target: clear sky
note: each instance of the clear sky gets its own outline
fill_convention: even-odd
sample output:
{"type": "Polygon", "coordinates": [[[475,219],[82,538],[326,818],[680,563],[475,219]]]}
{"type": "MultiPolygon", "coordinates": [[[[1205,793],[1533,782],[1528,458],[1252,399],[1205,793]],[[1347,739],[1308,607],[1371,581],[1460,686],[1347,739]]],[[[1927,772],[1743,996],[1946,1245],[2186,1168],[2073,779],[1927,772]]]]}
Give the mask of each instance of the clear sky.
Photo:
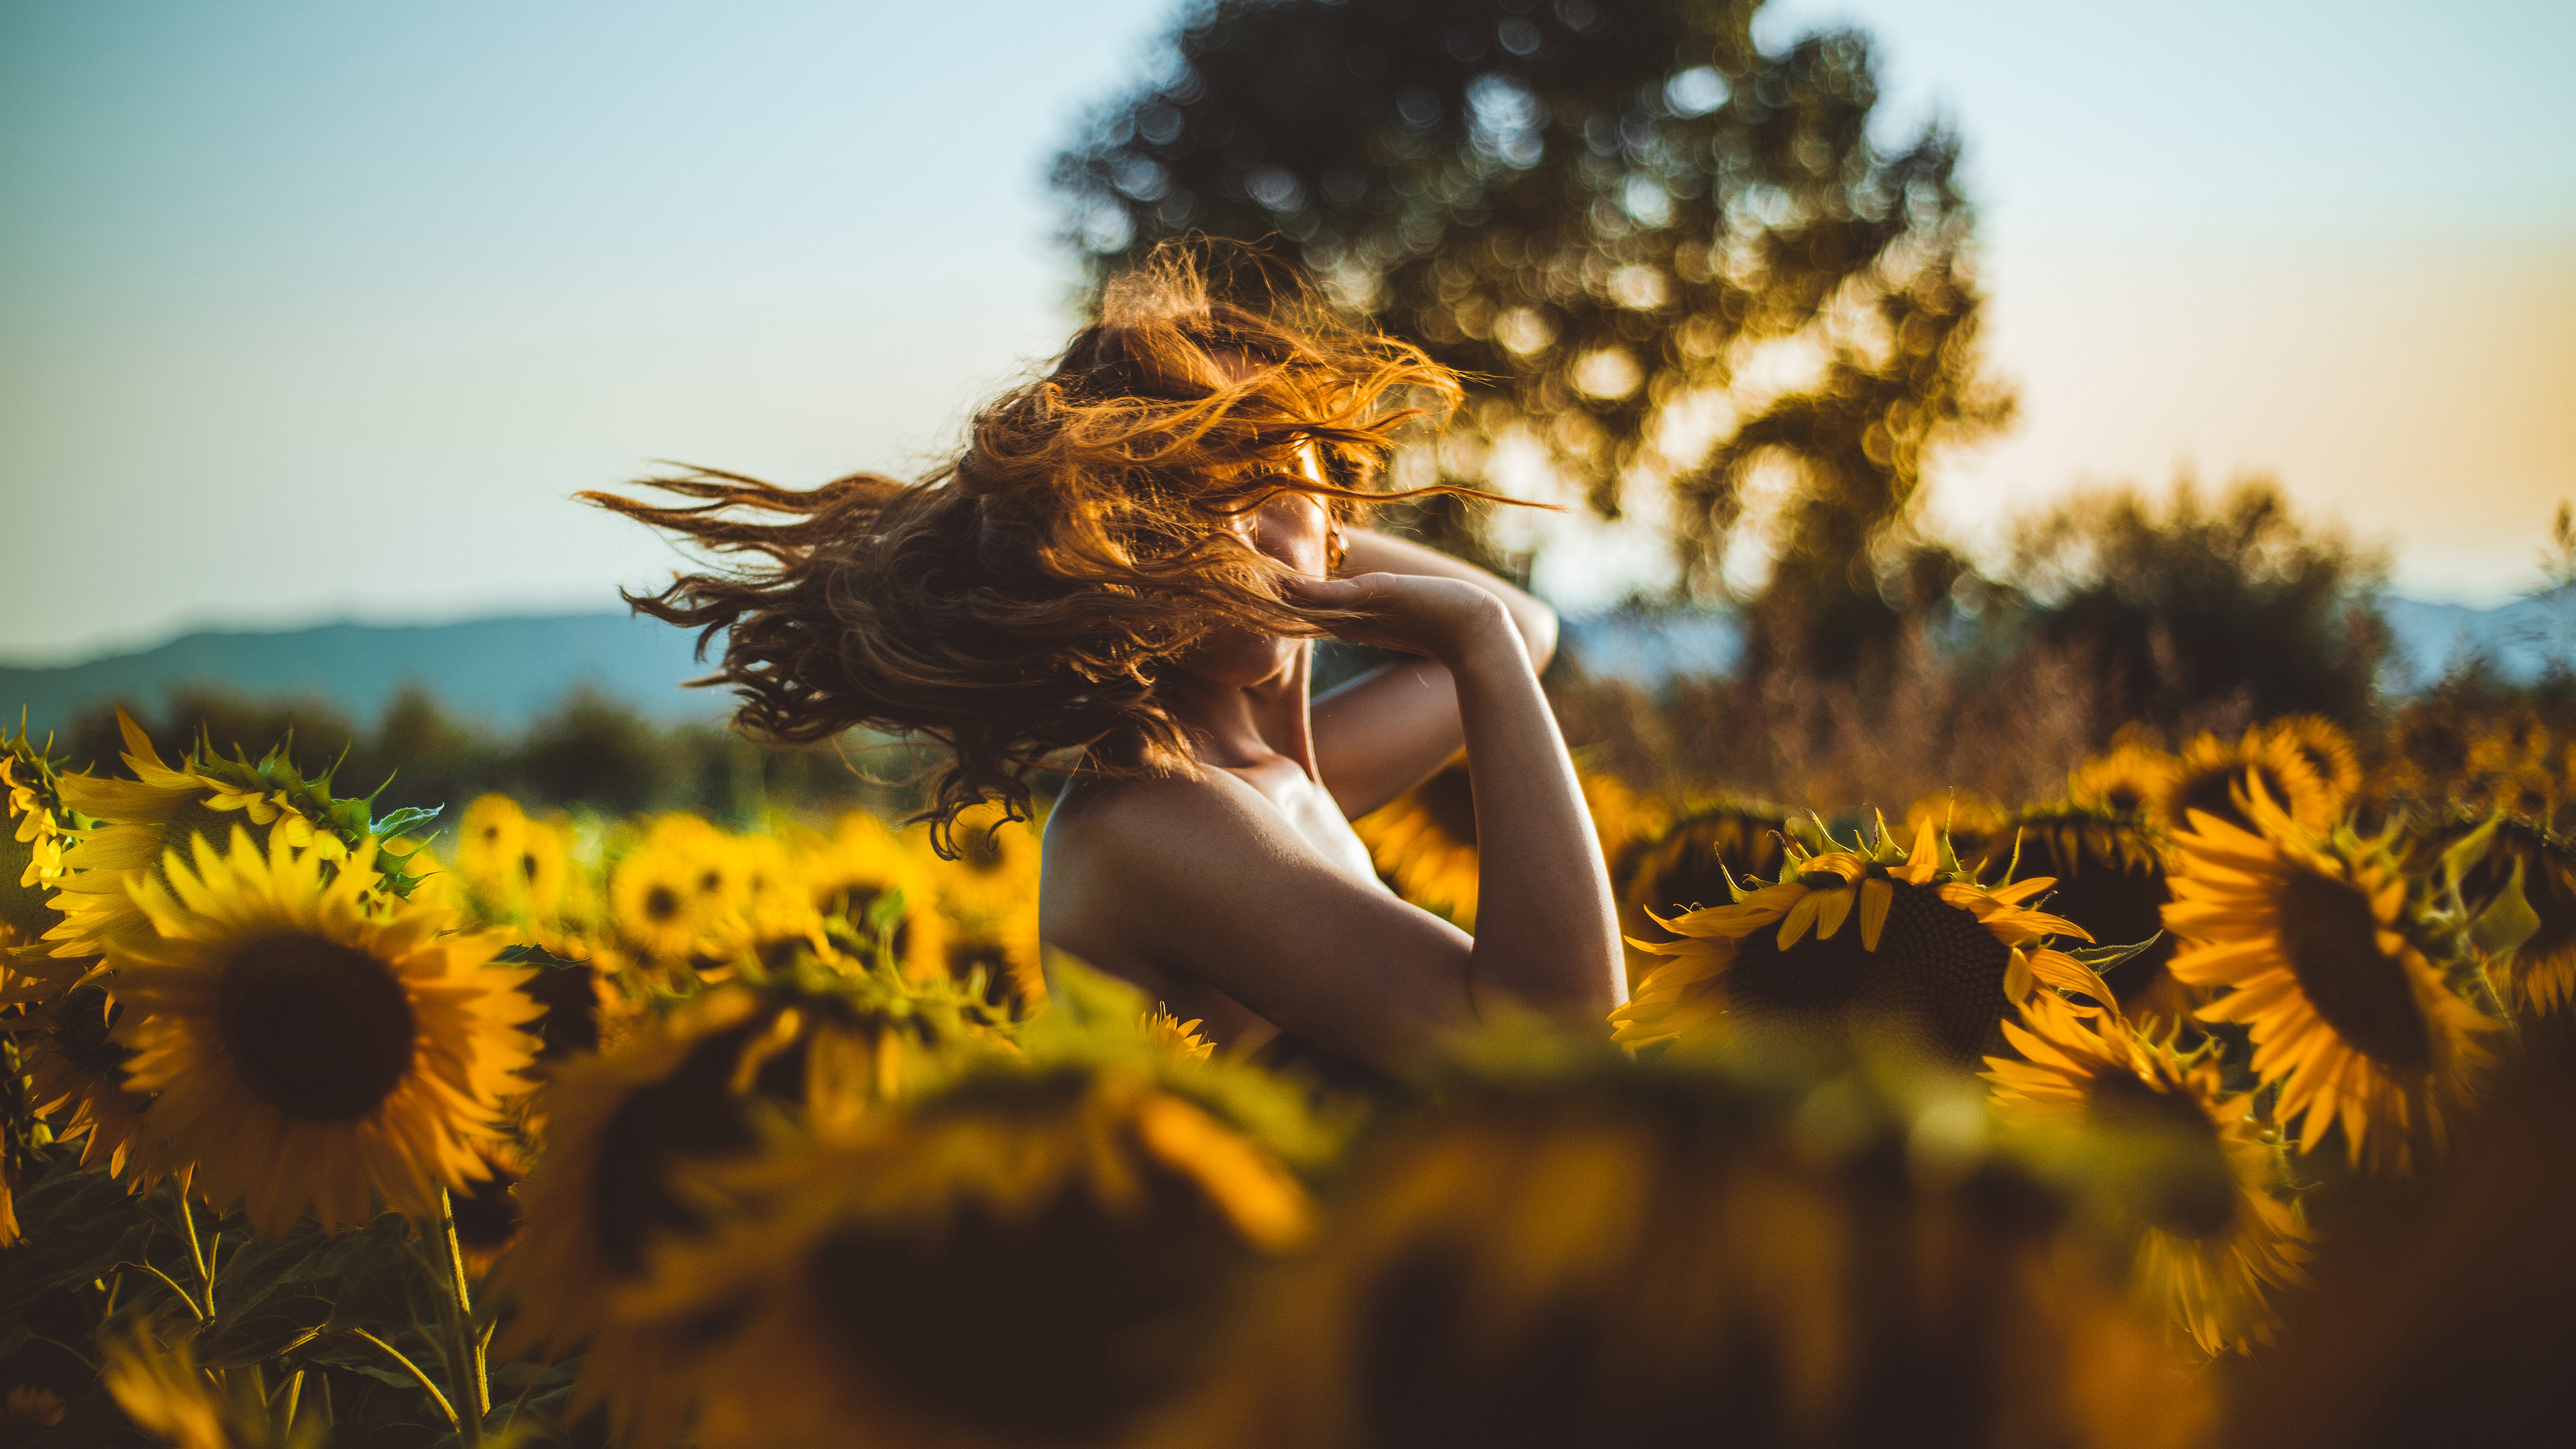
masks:
{"type": "MultiPolygon", "coordinates": [[[[414,619],[601,607],[673,561],[639,530],[564,501],[673,457],[808,483],[859,466],[908,473],[947,444],[965,407],[1059,342],[1070,321],[1043,167],[1080,108],[1138,73],[1169,0],[923,6],[789,0],[384,6],[237,0],[79,5],[0,0],[0,520],[0,660],[41,663],[154,640],[188,626],[414,619]]],[[[2576,494],[2576,97],[2559,72],[2576,46],[2576,5],[2096,5],[1794,1],[1766,22],[1768,34],[1843,18],[1877,35],[1897,116],[1941,110],[1965,132],[1984,217],[1995,360],[2025,401],[2013,434],[1941,468],[1935,511],[1972,538],[2078,480],[2261,468],[2396,551],[2403,588],[2440,597],[2497,598],[2523,585],[2555,500],[2576,494]]]]}

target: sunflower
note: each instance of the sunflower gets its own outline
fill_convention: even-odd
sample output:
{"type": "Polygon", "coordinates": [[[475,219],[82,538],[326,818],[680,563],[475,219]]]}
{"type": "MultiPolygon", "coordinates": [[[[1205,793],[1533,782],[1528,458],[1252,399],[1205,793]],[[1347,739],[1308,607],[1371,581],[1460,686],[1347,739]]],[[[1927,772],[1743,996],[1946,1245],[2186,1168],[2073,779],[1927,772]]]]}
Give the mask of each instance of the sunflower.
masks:
{"type": "Polygon", "coordinates": [[[229,1449],[235,1441],[229,1408],[213,1377],[199,1365],[191,1338],[185,1335],[165,1336],[156,1324],[148,1321],[120,1325],[101,1336],[100,1380],[117,1405],[134,1424],[171,1449],[229,1449]]]}
{"type": "Polygon", "coordinates": [[[2408,879],[2383,847],[2350,836],[2316,837],[2286,815],[2257,778],[2247,798],[2259,834],[2197,810],[2175,845],[2178,858],[2164,919],[2184,941],[2169,967],[2186,984],[2225,992],[2196,1012],[2205,1021],[2242,1023],[2252,1034],[2254,1073],[2279,1092],[2275,1110],[2301,1151],[2314,1151],[2338,1125],[2351,1161],[2403,1173],[2421,1138],[2439,1152],[2448,1139],[2446,1117],[2466,1102],[2472,1076],[2488,1057],[2477,1038],[2495,1024],[2469,1004],[2429,960],[2408,928],[2408,879]]]}
{"type": "Polygon", "coordinates": [[[2021,812],[1991,831],[1979,847],[1957,843],[1959,863],[1981,875],[2050,876],[2056,884],[2041,904],[2053,914],[2074,922],[2100,943],[2154,943],[2114,968],[2109,981],[2124,1012],[2143,1010],[2177,1021],[2191,1006],[2166,969],[2175,945],[2163,926],[2162,908],[2171,898],[2156,840],[2134,818],[2091,809],[2057,807],[2021,812]]]}
{"type": "Polygon", "coordinates": [[[1469,767],[1462,753],[1427,779],[1384,806],[1351,822],[1380,872],[1404,899],[1443,916],[1472,931],[1476,912],[1479,877],[1475,810],[1469,767]]]}
{"type": "Polygon", "coordinates": [[[1036,822],[1014,818],[1000,806],[987,803],[959,813],[949,831],[958,853],[953,860],[936,860],[931,867],[941,908],[964,922],[1009,913],[1036,895],[1040,875],[1042,846],[1036,822]]]}
{"type": "Polygon", "coordinates": [[[62,874],[62,831],[55,812],[54,777],[42,755],[22,759],[17,752],[25,742],[0,736],[0,796],[5,796],[5,813],[0,815],[0,949],[34,946],[60,923],[63,916],[46,902],[62,874]]]}
{"type": "Polygon", "coordinates": [[[1730,897],[1731,880],[1777,873],[1782,857],[1786,815],[1754,803],[1726,800],[1694,808],[1612,875],[1619,888],[1619,919],[1625,939],[1630,992],[1660,959],[1638,943],[1678,939],[1658,923],[1656,912],[1678,913],[1730,897]]]}
{"type": "Polygon", "coordinates": [[[1395,1125],[1349,1173],[1341,1207],[1311,1254],[1251,1284],[1191,1398],[1135,1443],[1153,1448],[1337,1449],[1347,1445],[1572,1445],[1648,1449],[1680,1443],[2182,1445],[2208,1421],[2209,1394],[2090,1260],[2061,1250],[2038,1217],[2002,1207],[2044,1191],[1975,1145],[1948,1153],[1942,1172],[1902,1170],[1929,1117],[1954,1144],[1982,1132],[1983,1103],[1955,1088],[1938,1106],[1881,1100],[1864,1072],[1797,1080],[1740,1080],[1697,1060],[1598,1061],[1559,1041],[1531,1047],[1508,1078],[1483,1065],[1445,1095],[1444,1110],[1395,1125]]]}
{"type": "Polygon", "coordinates": [[[499,1348],[514,1357],[544,1348],[566,1351],[587,1346],[573,1413],[606,1402],[616,1442],[661,1445],[674,1437],[685,1402],[670,1395],[676,1349],[656,1338],[620,1332],[601,1313],[605,1296],[618,1285],[641,1276],[648,1244],[662,1234],[703,1230],[705,1217],[674,1190],[674,1172],[684,1165],[748,1151],[757,1141],[743,1095],[729,1091],[745,1048],[766,1022],[759,999],[737,987],[694,1000],[666,1020],[644,1026],[606,1056],[574,1058],[558,1065],[530,1109],[544,1124],[545,1155],[518,1190],[521,1223],[515,1244],[493,1272],[492,1289],[518,1306],[499,1348]]]}
{"type": "Polygon", "coordinates": [[[224,840],[233,830],[246,829],[256,842],[278,834],[286,844],[328,861],[344,858],[347,845],[334,833],[322,831],[284,799],[284,791],[268,791],[203,773],[193,759],[176,769],[164,763],[142,727],[119,706],[117,716],[126,749],[121,759],[137,778],[131,782],[69,773],[56,780],[62,804],[100,822],[63,853],[57,891],[50,901],[65,919],[48,933],[58,956],[77,957],[100,955],[116,937],[148,927],[128,884],[155,876],[175,851],[183,858],[195,840],[224,840]]]}
{"type": "Polygon", "coordinates": [[[807,902],[822,918],[873,950],[881,934],[895,964],[916,980],[948,969],[951,922],[939,908],[942,891],[924,851],[889,829],[872,814],[862,810],[844,813],[830,836],[803,830],[792,836],[793,852],[807,902]]]}
{"type": "Polygon", "coordinates": [[[2412,702],[2400,711],[2391,731],[2391,750],[2382,787],[2389,793],[2407,795],[2423,801],[2438,802],[2449,796],[2467,773],[2478,734],[2456,695],[2438,693],[2412,702]]]}
{"type": "Polygon", "coordinates": [[[2152,820],[2170,836],[2192,829],[2191,812],[2203,812],[2244,830],[2254,828],[2245,798],[2249,781],[2255,782],[2295,820],[2311,830],[2324,831],[2336,811],[2331,794],[2296,743],[2251,729],[2233,746],[2206,732],[2187,744],[2165,789],[2150,802],[2152,820]]]}
{"type": "Polygon", "coordinates": [[[1245,1262],[1299,1245],[1315,1217],[1305,1191],[1265,1146],[1200,1103],[1123,1069],[980,1072],[905,1111],[865,1118],[854,1131],[732,1175],[726,1186],[745,1206],[712,1242],[671,1247],[622,1311],[668,1335],[715,1341],[703,1368],[697,1438],[712,1449],[857,1441],[885,1445],[1088,1443],[1110,1435],[1186,1383],[1231,1276],[1245,1262]]]}
{"type": "Polygon", "coordinates": [[[2082,1019],[2039,994],[2003,1032],[2019,1059],[1989,1057],[1987,1077],[2004,1116],[2043,1133],[2069,1135],[2081,1179],[2108,1208],[2112,1228],[2133,1242],[2133,1282],[2143,1296],[2173,1315],[2205,1353],[2249,1353],[2253,1344],[2274,1341],[2269,1295],[2305,1283],[2311,1236],[2288,1188],[2281,1143],[2254,1122],[2245,1097],[2227,1095],[2210,1046],[2187,1054],[2116,1019],[2082,1019]]]}
{"type": "Polygon", "coordinates": [[[1207,1062],[1212,1056],[1214,1044],[1196,1033],[1203,1020],[1195,1019],[1184,1022],[1160,1008],[1142,1015],[1141,1027],[1146,1037],[1158,1048],[1188,1061],[1207,1062]]]}
{"type": "Polygon", "coordinates": [[[2074,958],[2043,944],[2051,935],[2090,939],[2078,925],[2023,905],[2055,884],[2043,876],[1992,889],[1943,867],[1943,845],[1927,821],[1910,850],[1896,848],[1883,832],[1876,846],[1809,854],[1793,845],[1779,882],[1737,890],[1735,904],[1692,911],[1661,923],[1681,939],[1638,945],[1669,960],[1649,974],[1632,1000],[1611,1014],[1618,1042],[1634,1047],[1670,1040],[1689,1045],[1715,1040],[1741,1024],[1831,1027],[1851,1020],[1892,1031],[1937,1059],[1968,1067],[2001,1048],[2002,1017],[2037,986],[2080,992],[2099,1005],[2114,998],[2099,976],[2074,958]]]}
{"type": "MultiPolygon", "coordinates": [[[[2565,839],[2536,820],[2510,817],[2497,821],[2484,853],[2463,875],[2460,890],[2474,918],[2516,881],[2537,921],[2537,929],[2515,950],[2510,997],[2526,1010],[2554,1013],[2576,998],[2576,852],[2565,839]]],[[[2466,823],[2435,835],[2424,855],[2438,856],[2443,849],[2475,831],[2466,823]]]]}
{"type": "Polygon", "coordinates": [[[569,867],[569,844],[562,828],[554,822],[531,819],[511,797],[495,793],[478,797],[467,808],[460,823],[456,868],[478,895],[505,916],[543,920],[557,915],[562,908],[569,867]]]}
{"type": "Polygon", "coordinates": [[[671,967],[701,953],[747,902],[747,874],[736,842],[701,818],[683,813],[656,818],[636,847],[619,860],[610,877],[609,902],[613,922],[624,940],[658,964],[671,967]]]}
{"type": "Polygon", "coordinates": [[[38,1038],[25,1052],[24,1065],[29,1081],[28,1100],[36,1117],[62,1116],[55,1130],[58,1141],[79,1144],[78,1166],[95,1167],[122,1181],[136,1194],[147,1193],[174,1172],[185,1173],[145,1114],[152,1098],[127,1089],[125,1064],[133,1053],[107,1038],[105,991],[94,988],[68,1000],[52,1031],[38,1038]]]}
{"type": "Polygon", "coordinates": [[[1661,800],[1639,794],[1613,775],[1585,772],[1577,780],[1612,880],[1624,879],[1638,856],[1664,836],[1674,823],[1671,809],[1661,800]]]}
{"type": "Polygon", "coordinates": [[[58,1424],[64,1416],[67,1406],[58,1394],[41,1387],[22,1385],[9,1389],[5,1402],[0,1402],[0,1442],[15,1443],[35,1430],[24,1427],[31,1425],[37,1429],[50,1428],[58,1424]]]}
{"type": "Polygon", "coordinates": [[[2359,794],[2364,778],[2358,750],[2347,731],[2316,713],[2279,717],[2262,727],[2265,734],[2294,748],[2327,790],[2333,809],[2340,809],[2359,794]]]}
{"type": "Polygon", "coordinates": [[[540,1009],[517,989],[527,971],[486,966],[501,942],[484,934],[443,934],[452,918],[428,906],[371,916],[360,903],[374,876],[371,844],[326,880],[317,852],[291,850],[283,832],[272,832],[265,852],[237,827],[228,853],[197,839],[193,867],[175,851],[133,894],[152,930],[118,939],[109,956],[122,1012],[112,1038],[135,1053],[127,1065],[127,1091],[156,1095],[147,1120],[177,1160],[193,1164],[195,1190],[219,1208],[241,1198],[257,1231],[280,1235],[309,1208],[326,1230],[368,1220],[371,1192],[406,1214],[435,1216],[440,1188],[461,1186],[479,1171],[477,1148],[495,1135],[494,1103],[512,1089],[535,1044],[520,1027],[540,1009]]]}
{"type": "Polygon", "coordinates": [[[811,1127],[842,1129],[866,1118],[878,1104],[901,1097],[949,1051],[1009,1050],[984,1014],[943,982],[912,984],[890,969],[858,965],[845,973],[809,963],[751,987],[729,986],[690,1001],[666,1019],[642,1025],[607,1054],[560,1063],[530,1110],[545,1123],[546,1154],[519,1189],[519,1241],[495,1272],[494,1288],[519,1302],[505,1351],[588,1347],[575,1393],[577,1411],[604,1401],[620,1442],[660,1444],[674,1436],[687,1403],[677,1392],[693,1350],[687,1342],[626,1326],[603,1311],[615,1289],[638,1282],[658,1244],[706,1232],[711,1218],[693,1190],[704,1169],[753,1149],[764,1112],[792,1110],[811,1127]]]}
{"type": "Polygon", "coordinates": [[[2167,752],[2137,739],[2120,742],[2105,754],[2088,757],[2069,776],[2068,799],[2077,806],[2121,817],[2141,816],[2169,791],[2181,761],[2167,752]]]}

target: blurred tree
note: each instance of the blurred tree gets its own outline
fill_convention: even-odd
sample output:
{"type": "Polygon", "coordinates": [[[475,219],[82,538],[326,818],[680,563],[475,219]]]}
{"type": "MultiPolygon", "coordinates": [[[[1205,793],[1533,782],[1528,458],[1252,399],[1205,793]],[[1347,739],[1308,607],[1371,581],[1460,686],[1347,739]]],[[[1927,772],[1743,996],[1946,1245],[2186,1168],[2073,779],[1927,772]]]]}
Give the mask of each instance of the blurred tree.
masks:
{"type": "MultiPolygon", "coordinates": [[[[1868,137],[1877,93],[1867,41],[1848,30],[1813,34],[1774,54],[1751,39],[1752,0],[1200,0],[1177,22],[1164,77],[1095,112],[1055,169],[1076,246],[1095,286],[1162,240],[1194,232],[1268,245],[1303,262],[1337,303],[1472,376],[1471,409],[1426,464],[1443,477],[1484,482],[1497,443],[1529,439],[1603,516],[1619,516],[1631,483],[1669,488],[1684,590],[1707,597],[1724,591],[1718,567],[1744,519],[1748,485],[1767,462],[1786,463],[1797,481],[1771,535],[1794,630],[1888,629],[1869,551],[1914,499],[1926,448],[2000,423],[2010,398],[1977,374],[1978,293],[1965,261],[1972,215],[1955,182],[1957,139],[1935,123],[1891,155],[1868,137]],[[1783,390],[1738,380],[1765,347],[1808,380],[1783,390]]],[[[1422,522],[1435,543],[1477,553],[1473,521],[1449,507],[1422,522]]]]}
{"type": "Polygon", "coordinates": [[[2374,602],[2387,583],[2385,560],[2355,547],[2339,529],[2300,521],[2271,478],[2242,477],[2213,503],[2185,476],[2161,507],[2134,488],[2093,491],[2070,499],[2019,529],[2010,581],[2026,595],[2026,623],[2038,639],[2084,652],[2097,682],[2100,717],[2143,720],[2168,731],[2181,728],[2200,706],[2237,698],[2250,718],[2314,711],[2364,729],[2374,723],[2376,677],[2389,639],[2374,602]]]}

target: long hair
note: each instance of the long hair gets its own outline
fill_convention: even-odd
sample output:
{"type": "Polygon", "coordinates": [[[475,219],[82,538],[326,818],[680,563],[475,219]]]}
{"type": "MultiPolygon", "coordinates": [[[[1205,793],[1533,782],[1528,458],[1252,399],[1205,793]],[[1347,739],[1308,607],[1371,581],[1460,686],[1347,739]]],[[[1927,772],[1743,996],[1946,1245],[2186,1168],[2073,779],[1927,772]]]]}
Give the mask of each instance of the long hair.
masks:
{"type": "Polygon", "coordinates": [[[1341,323],[1303,289],[1240,259],[1219,270],[1224,296],[1192,253],[1173,247],[1107,287],[1098,313],[1042,377],[1008,391],[974,415],[965,451],[914,484],[864,472],[800,491],[705,467],[640,483],[693,502],[657,504],[597,491],[579,497],[749,563],[679,576],[659,593],[624,595],[634,610],[699,631],[699,655],[724,632],[721,668],[695,684],[733,687],[738,728],[770,743],[814,743],[859,726],[941,742],[950,756],[924,814],[944,855],[959,811],[991,798],[1024,815],[1030,769],[1118,734],[1137,747],[1101,767],[1159,773],[1194,769],[1185,732],[1155,695],[1163,667],[1223,629],[1317,638],[1341,617],[1284,600],[1279,565],[1239,542],[1225,521],[1286,490],[1316,495],[1338,523],[1355,522],[1375,500],[1441,491],[1486,496],[1453,484],[1389,494],[1379,486],[1384,462],[1410,420],[1445,416],[1459,400],[1458,380],[1411,345],[1341,323]],[[1326,482],[1299,475],[1296,455],[1314,444],[1326,482]]]}

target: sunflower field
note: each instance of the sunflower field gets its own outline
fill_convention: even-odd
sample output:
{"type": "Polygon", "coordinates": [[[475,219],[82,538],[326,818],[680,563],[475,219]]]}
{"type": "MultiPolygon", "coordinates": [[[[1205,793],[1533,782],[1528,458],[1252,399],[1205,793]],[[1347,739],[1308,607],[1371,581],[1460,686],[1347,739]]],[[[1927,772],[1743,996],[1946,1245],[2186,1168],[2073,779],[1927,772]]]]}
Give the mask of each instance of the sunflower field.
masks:
{"type": "MultiPolygon", "coordinates": [[[[1944,796],[1855,815],[1586,779],[1630,947],[1631,999],[1596,1030],[1498,1020],[1415,1079],[1353,1085],[1228,1055],[1123,985],[1040,946],[1037,824],[989,811],[960,823],[958,860],[866,811],[728,829],[691,814],[532,813],[506,796],[382,813],[275,752],[167,758],[127,719],[121,774],[72,768],[23,735],[0,740],[0,1094],[7,1106],[0,1245],[0,1444],[793,1446],[2080,1445],[2512,1441],[2517,1368],[2561,1351],[2576,1294],[2576,1036],[2565,1029],[2576,982],[2576,743],[2536,729],[2369,761],[2334,724],[2296,716],[2173,742],[2130,731],[2043,801],[1944,796]]],[[[1473,927],[1478,847],[1464,761],[1358,824],[1382,873],[1407,899],[1473,927]]]]}

